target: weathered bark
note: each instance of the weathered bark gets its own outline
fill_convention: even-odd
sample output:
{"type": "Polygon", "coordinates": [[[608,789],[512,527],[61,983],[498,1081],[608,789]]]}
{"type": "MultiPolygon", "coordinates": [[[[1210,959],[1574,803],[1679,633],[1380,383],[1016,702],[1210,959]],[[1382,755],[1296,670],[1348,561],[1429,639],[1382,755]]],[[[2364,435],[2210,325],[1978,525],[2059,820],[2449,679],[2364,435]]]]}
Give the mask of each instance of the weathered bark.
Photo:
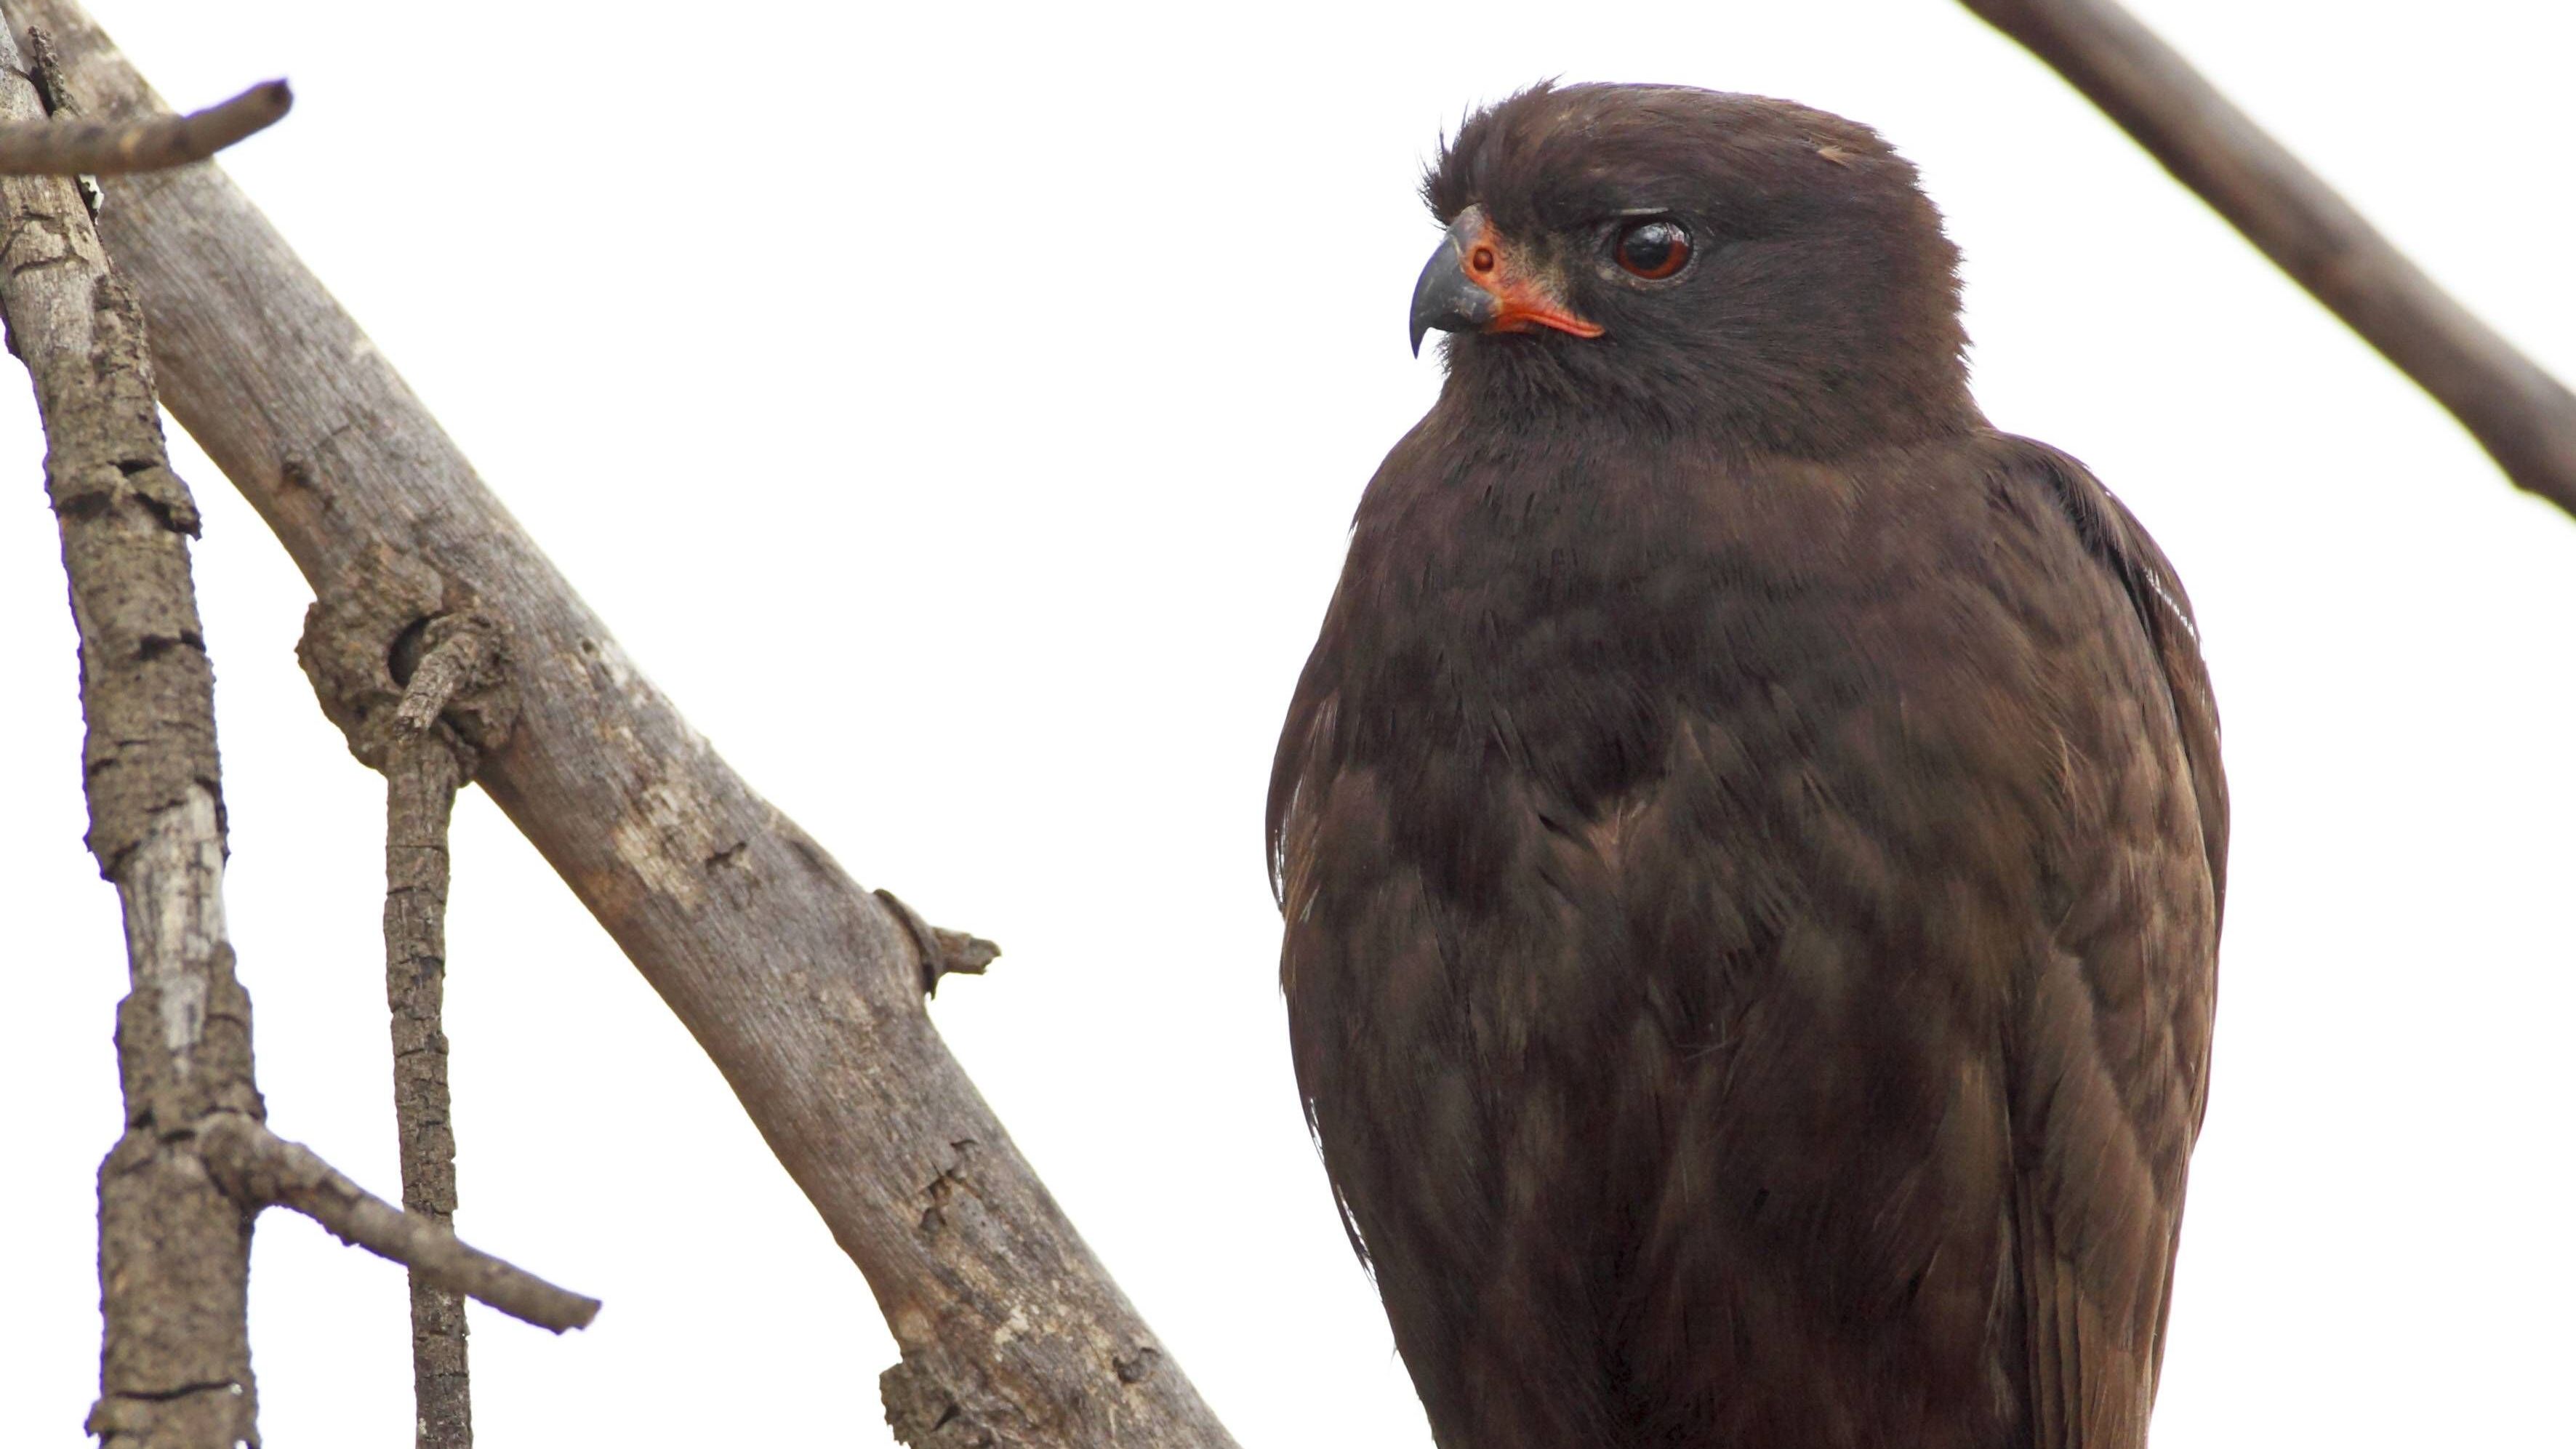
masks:
{"type": "MultiPolygon", "coordinates": [[[[454,798],[465,777],[458,756],[437,735],[424,731],[398,746],[386,767],[387,807],[385,935],[388,1006],[391,1014],[396,1115],[404,1210],[442,1225],[451,1223],[458,1204],[443,1010],[445,959],[444,915],[449,878],[447,838],[454,798]]],[[[467,1331],[463,1297],[416,1272],[409,1277],[417,1449],[466,1449],[472,1441],[467,1331]]]]}
{"type": "MultiPolygon", "coordinates": [[[[925,960],[906,924],[743,782],[631,664],[378,353],[243,197],[213,167],[109,182],[107,243],[144,301],[170,408],[273,528],[327,607],[399,563],[428,570],[435,583],[411,617],[475,610],[507,630],[519,724],[483,761],[476,777],[607,929],[719,1066],[764,1137],[867,1278],[904,1354],[884,1378],[890,1419],[911,1444],[1217,1446],[1231,1441],[1032,1173],[930,1025],[922,984],[950,962],[925,960]]],[[[158,106],[150,91],[74,4],[28,0],[7,9],[54,32],[73,94],[98,115],[125,116],[158,106]]],[[[379,658],[400,640],[397,630],[376,636],[379,658]]]]}
{"type": "Polygon", "coordinates": [[[1962,4],[2045,61],[2286,272],[2456,417],[2515,484],[2576,515],[2576,396],[2444,292],[2325,183],[2214,88],[2179,55],[2112,0],[1962,0],[1962,4]]]}
{"type": "Polygon", "coordinates": [[[588,1326],[601,1306],[598,1301],[568,1291],[459,1241],[448,1227],[405,1212],[369,1194],[302,1145],[281,1139],[244,1114],[219,1114],[209,1119],[199,1138],[206,1171],[239,1202],[286,1207],[306,1215],[342,1241],[406,1266],[417,1276],[527,1322],[558,1333],[588,1326]]]}
{"type": "MultiPolygon", "coordinates": [[[[354,753],[385,776],[387,789],[385,938],[397,1131],[405,1210],[419,1220],[447,1226],[458,1208],[443,1016],[449,825],[455,796],[480,760],[480,747],[504,739],[516,708],[503,674],[498,629],[480,615],[440,613],[416,629],[409,626],[416,610],[435,610],[441,600],[434,574],[389,568],[356,598],[310,611],[298,655],[317,689],[347,728],[354,753]],[[398,640],[389,652],[381,642],[387,631],[398,640]]],[[[417,1267],[410,1279],[416,1449],[468,1449],[473,1439],[464,1296],[417,1267]]]]}
{"type": "MultiPolygon", "coordinates": [[[[248,998],[236,979],[220,900],[226,851],[209,662],[195,605],[188,541],[199,527],[191,496],[168,467],[140,303],[110,267],[81,193],[68,178],[0,178],[0,316],[33,381],[48,443],[46,470],[80,642],[90,846],[123,907],[132,989],[118,1011],[117,1041],[127,1125],[100,1169],[101,1393],[87,1426],[110,1449],[224,1449],[258,1442],[247,1329],[249,1246],[256,1212],[281,1201],[362,1227],[380,1251],[412,1253],[454,1280],[585,1322],[597,1306],[460,1245],[442,1225],[413,1220],[362,1193],[309,1152],[268,1134],[253,1077],[248,998]]],[[[13,137],[45,124],[46,105],[9,32],[0,29],[0,122],[13,137]]],[[[88,136],[151,132],[90,127],[88,136]]]]}
{"type": "MultiPolygon", "coordinates": [[[[198,518],[184,485],[167,469],[137,301],[108,268],[80,195],[67,179],[0,179],[0,313],[34,383],[47,439],[46,483],[57,518],[79,636],[90,848],[120,895],[132,984],[118,1014],[117,1040],[127,1125],[101,1168],[102,1393],[88,1428],[115,1449],[230,1444],[257,1437],[246,1311],[251,1216],[211,1178],[197,1152],[197,1131],[219,1113],[257,1120],[247,999],[235,978],[220,897],[225,848],[209,666],[196,610],[188,549],[198,518]]],[[[46,113],[11,36],[0,34],[0,121],[41,123],[46,113]]]]}

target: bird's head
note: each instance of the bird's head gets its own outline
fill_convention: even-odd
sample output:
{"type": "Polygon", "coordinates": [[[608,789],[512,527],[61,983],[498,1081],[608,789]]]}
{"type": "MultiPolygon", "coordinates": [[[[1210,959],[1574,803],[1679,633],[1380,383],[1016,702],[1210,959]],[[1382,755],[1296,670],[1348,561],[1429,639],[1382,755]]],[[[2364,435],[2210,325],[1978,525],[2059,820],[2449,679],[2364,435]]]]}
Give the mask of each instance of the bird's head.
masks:
{"type": "Polygon", "coordinates": [[[1671,86],[1540,85],[1469,117],[1426,177],[1424,197],[1448,233],[1418,281],[1410,317],[1415,347],[1430,329],[1446,331],[1450,395],[1486,412],[1580,412],[1723,436],[1743,446],[1816,454],[1971,425],[1954,251],[1911,166],[1867,127],[1787,102],[1671,86]]]}

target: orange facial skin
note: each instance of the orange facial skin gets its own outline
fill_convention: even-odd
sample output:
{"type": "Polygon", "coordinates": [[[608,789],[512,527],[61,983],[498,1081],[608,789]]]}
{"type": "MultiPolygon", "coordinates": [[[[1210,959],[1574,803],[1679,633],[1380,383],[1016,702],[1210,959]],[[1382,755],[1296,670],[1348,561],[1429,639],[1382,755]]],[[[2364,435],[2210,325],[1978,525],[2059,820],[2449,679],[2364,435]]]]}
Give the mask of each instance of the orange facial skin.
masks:
{"type": "Polygon", "coordinates": [[[1583,338],[1603,336],[1605,328],[1572,314],[1541,277],[1523,274],[1514,266],[1508,247],[1497,237],[1490,223],[1480,218],[1461,260],[1468,280],[1495,298],[1500,310],[1481,330],[1488,332],[1526,332],[1540,326],[1583,338]]]}

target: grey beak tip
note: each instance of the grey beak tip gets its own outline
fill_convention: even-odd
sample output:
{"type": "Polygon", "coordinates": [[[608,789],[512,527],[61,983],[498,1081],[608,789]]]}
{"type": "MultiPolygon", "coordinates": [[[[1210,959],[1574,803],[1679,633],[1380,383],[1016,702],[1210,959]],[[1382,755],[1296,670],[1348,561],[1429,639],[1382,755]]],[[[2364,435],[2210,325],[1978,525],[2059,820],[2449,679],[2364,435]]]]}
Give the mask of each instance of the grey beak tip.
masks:
{"type": "Polygon", "coordinates": [[[1433,329],[1449,331],[1471,330],[1491,320],[1497,308],[1493,296],[1469,280],[1463,265],[1461,237],[1456,227],[1434,252],[1417,281],[1410,310],[1410,333],[1414,354],[1418,358],[1422,339],[1433,329]]]}

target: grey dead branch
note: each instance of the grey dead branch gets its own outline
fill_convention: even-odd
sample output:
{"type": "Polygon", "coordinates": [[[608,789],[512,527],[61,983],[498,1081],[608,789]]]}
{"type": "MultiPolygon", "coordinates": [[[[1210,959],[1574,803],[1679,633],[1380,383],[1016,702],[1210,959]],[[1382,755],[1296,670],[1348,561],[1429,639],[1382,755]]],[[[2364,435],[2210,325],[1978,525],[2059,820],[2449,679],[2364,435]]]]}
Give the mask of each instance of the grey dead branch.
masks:
{"type": "MultiPolygon", "coordinates": [[[[922,999],[946,974],[982,972],[998,948],[927,922],[889,891],[862,891],[817,844],[745,785],[638,672],[359,330],[220,171],[190,162],[283,116],[291,98],[278,82],[191,117],[175,117],[69,0],[0,0],[14,34],[51,33],[35,83],[0,36],[0,174],[6,256],[0,310],[36,385],[81,644],[92,848],[125,907],[133,986],[117,1024],[128,1127],[101,1168],[102,1390],[91,1431],[132,1449],[256,1442],[256,1403],[244,1323],[250,1223],[260,1207],[283,1204],[412,1269],[422,1443],[467,1444],[460,1293],[557,1331],[586,1324],[599,1305],[456,1241],[441,1025],[447,815],[463,782],[482,783],[710,1053],[765,1138],[866,1277],[903,1353],[880,1384],[896,1436],[912,1446],[1224,1446],[1233,1443],[1070,1225],[931,1028],[922,999]],[[265,1126],[252,1072],[248,1012],[222,928],[223,819],[207,660],[187,568],[196,511],[164,457],[153,398],[156,369],[165,403],[274,530],[317,594],[300,654],[321,703],[361,760],[388,777],[386,947],[406,1206],[386,1204],[265,1126]],[[67,171],[113,175],[96,232],[67,171]]],[[[2465,424],[2516,483],[2576,513],[2576,400],[2434,286],[2318,180],[2109,0],[1962,0],[2056,69],[2465,424]]]]}
{"type": "MultiPolygon", "coordinates": [[[[449,880],[448,830],[456,794],[473,774],[484,751],[504,742],[518,710],[496,621],[469,608],[450,609],[440,575],[423,563],[379,551],[347,589],[310,607],[297,655],[327,714],[344,732],[353,755],[386,778],[386,891],[383,926],[398,1146],[405,1212],[440,1226],[453,1222],[458,1195],[443,1013],[446,968],[445,919],[449,880]]],[[[473,1441],[464,1294],[416,1268],[409,1281],[417,1449],[468,1449],[473,1441]]]]}
{"type": "MultiPolygon", "coordinates": [[[[268,1133],[253,1073],[249,1002],[234,973],[221,902],[226,849],[208,656],[196,609],[188,548],[199,521],[186,487],[167,467],[142,308],[109,265],[82,195],[66,177],[0,178],[0,314],[34,384],[47,439],[46,486],[56,516],[80,643],[90,846],[124,910],[132,991],[119,1008],[117,1042],[127,1122],[100,1170],[103,1385],[86,1427],[105,1444],[135,1449],[256,1442],[256,1388],[248,1357],[247,1286],[252,1220],[272,1204],[307,1212],[333,1231],[475,1295],[585,1322],[594,1305],[458,1243],[442,1222],[404,1214],[366,1194],[311,1153],[268,1133]]],[[[11,35],[0,33],[0,123],[41,124],[47,109],[11,35]]]]}
{"type": "MultiPolygon", "coordinates": [[[[755,1124],[867,1278],[903,1352],[885,1383],[897,1431],[914,1444],[1213,1446],[1232,1442],[1046,1192],[929,1024],[923,983],[991,958],[964,936],[926,956],[909,921],[849,879],[824,850],[747,787],[634,668],[387,364],[252,206],[211,166],[109,179],[100,225],[152,328],[164,403],[268,522],[315,590],[318,614],[363,613],[389,572],[422,584],[409,619],[381,618],[364,646],[380,661],[424,618],[477,613],[502,632],[519,711],[505,741],[481,756],[474,778],[553,865],[719,1065],[755,1124]]],[[[115,122],[164,108],[77,6],[34,2],[8,7],[13,26],[41,25],[55,37],[67,92],[88,115],[115,122]]],[[[324,689],[326,711],[400,708],[324,689]]]]}

